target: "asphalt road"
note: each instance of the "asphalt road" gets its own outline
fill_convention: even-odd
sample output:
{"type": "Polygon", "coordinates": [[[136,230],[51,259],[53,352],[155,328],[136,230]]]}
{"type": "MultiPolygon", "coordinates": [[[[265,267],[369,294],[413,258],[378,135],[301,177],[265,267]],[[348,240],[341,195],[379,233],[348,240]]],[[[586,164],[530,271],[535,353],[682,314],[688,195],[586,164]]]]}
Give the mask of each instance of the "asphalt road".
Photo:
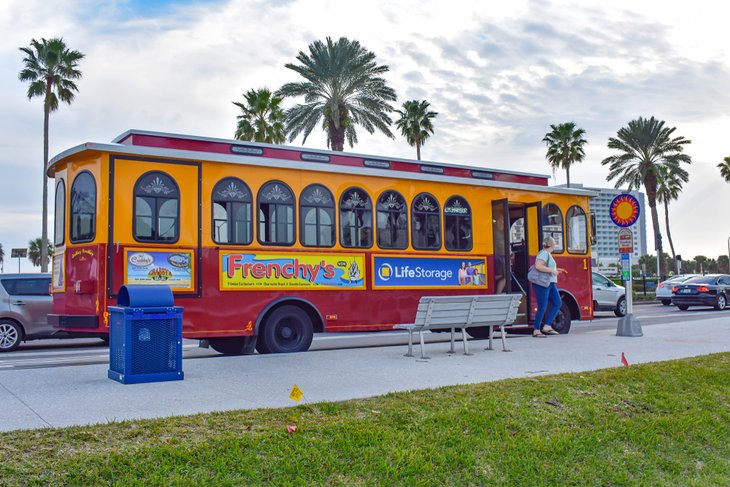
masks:
{"type": "MultiPolygon", "coordinates": [[[[35,368],[73,366],[108,363],[109,359],[108,347],[100,339],[88,339],[40,340],[27,342],[14,352],[0,354],[0,371],[35,368]]],[[[407,334],[404,330],[391,332],[335,333],[316,334],[310,351],[339,349],[402,345],[407,344],[407,334]]],[[[707,308],[691,308],[687,311],[681,311],[674,307],[657,304],[634,305],[634,315],[640,322],[642,327],[662,324],[698,321],[715,318],[726,315],[730,318],[730,309],[720,312],[707,308]]],[[[579,334],[592,331],[616,329],[618,318],[611,312],[599,312],[593,321],[581,321],[573,322],[570,334],[579,334]]],[[[198,340],[184,340],[183,349],[183,359],[188,360],[222,356],[211,349],[200,348],[198,340]]],[[[426,340],[431,342],[448,341],[449,334],[439,333],[430,335],[426,340]]],[[[516,328],[510,335],[518,337],[523,334],[516,328]]],[[[529,330],[525,330],[524,336],[529,334],[529,330]]]]}

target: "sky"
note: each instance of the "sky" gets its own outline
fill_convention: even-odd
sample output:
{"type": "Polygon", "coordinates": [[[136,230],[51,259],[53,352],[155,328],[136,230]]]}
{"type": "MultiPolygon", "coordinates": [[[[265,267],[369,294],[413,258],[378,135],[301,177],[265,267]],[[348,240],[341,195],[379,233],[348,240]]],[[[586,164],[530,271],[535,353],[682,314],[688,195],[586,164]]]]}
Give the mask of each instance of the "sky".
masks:
{"type": "MultiPolygon", "coordinates": [[[[600,161],[614,153],[606,147],[609,138],[635,118],[653,116],[676,128],[675,135],[693,140],[685,150],[692,158],[690,178],[678,200],[671,204],[670,225],[676,253],[686,257],[727,255],[730,236],[730,185],[722,180],[716,166],[730,153],[730,32],[727,28],[727,8],[715,0],[676,1],[614,0],[610,2],[554,1],[370,0],[366,2],[315,0],[188,0],[180,1],[108,0],[3,0],[0,4],[0,232],[0,242],[5,250],[5,272],[18,272],[18,261],[9,257],[11,248],[22,247],[41,234],[43,131],[42,99],[27,100],[27,85],[18,80],[25,46],[33,39],[63,37],[69,47],[86,54],[79,67],[83,74],[73,105],[62,104],[50,119],[50,157],[84,142],[109,142],[128,128],[232,139],[238,108],[233,105],[247,89],[276,88],[300,78],[284,66],[317,39],[349,37],[376,54],[376,62],[390,67],[384,77],[398,95],[397,107],[407,100],[426,99],[437,114],[434,133],[422,149],[422,159],[551,175],[551,184],[565,184],[565,171],[551,172],[542,139],[552,125],[572,121],[586,131],[585,160],[571,168],[571,182],[591,187],[614,187],[600,161]]],[[[399,135],[395,140],[358,129],[359,144],[348,151],[385,157],[415,158],[415,150],[399,135]]],[[[324,134],[314,131],[304,147],[326,149],[324,134]]],[[[658,207],[665,250],[669,251],[662,207],[658,207]]],[[[52,233],[52,182],[49,187],[49,237],[52,233]]],[[[647,241],[653,253],[651,219],[647,213],[647,241]]],[[[38,271],[24,258],[19,264],[22,272],[38,271]]],[[[286,100],[285,108],[298,100],[286,100]]],[[[302,145],[301,137],[290,144],[302,145]]]]}

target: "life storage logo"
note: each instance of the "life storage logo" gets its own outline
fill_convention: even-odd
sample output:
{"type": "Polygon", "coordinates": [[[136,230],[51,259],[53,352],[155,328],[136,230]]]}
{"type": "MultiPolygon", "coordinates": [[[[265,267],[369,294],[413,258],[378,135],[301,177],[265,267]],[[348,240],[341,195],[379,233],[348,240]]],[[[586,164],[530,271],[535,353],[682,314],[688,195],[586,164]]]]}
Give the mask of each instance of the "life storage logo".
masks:
{"type": "Polygon", "coordinates": [[[290,289],[323,288],[364,288],[364,256],[348,254],[323,255],[267,254],[245,253],[229,253],[221,252],[220,290],[271,289],[283,288],[290,289]]]}
{"type": "Polygon", "coordinates": [[[466,286],[473,286],[486,289],[486,258],[480,258],[435,258],[374,256],[373,261],[374,276],[373,288],[454,288],[466,286]]]}
{"type": "Polygon", "coordinates": [[[378,267],[378,277],[383,281],[388,281],[393,273],[393,269],[389,264],[385,263],[378,267]]]}

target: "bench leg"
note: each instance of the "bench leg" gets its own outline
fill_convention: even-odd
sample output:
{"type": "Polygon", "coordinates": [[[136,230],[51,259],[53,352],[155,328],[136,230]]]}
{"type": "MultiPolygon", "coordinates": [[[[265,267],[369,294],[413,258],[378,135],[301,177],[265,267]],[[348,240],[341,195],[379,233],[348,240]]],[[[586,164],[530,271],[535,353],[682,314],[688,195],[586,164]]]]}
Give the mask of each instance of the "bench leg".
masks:
{"type": "Polygon", "coordinates": [[[430,357],[424,355],[424,343],[423,332],[421,331],[419,331],[420,340],[421,354],[421,359],[430,359],[430,357]]]}
{"type": "Polygon", "coordinates": [[[403,356],[409,357],[413,357],[412,349],[413,339],[412,341],[413,335],[413,330],[408,330],[409,335],[408,340],[408,350],[406,354],[403,356]]]}
{"type": "Polygon", "coordinates": [[[461,328],[462,339],[463,343],[464,351],[464,355],[473,355],[468,352],[468,343],[467,339],[466,328],[461,328]]]}
{"type": "Polygon", "coordinates": [[[490,325],[489,328],[488,339],[489,337],[489,342],[488,347],[484,350],[493,350],[493,326],[490,325]]]}
{"type": "Polygon", "coordinates": [[[452,354],[456,353],[455,352],[455,348],[454,350],[455,344],[455,328],[451,328],[450,333],[451,331],[450,344],[450,350],[446,353],[452,354]]]}
{"type": "Polygon", "coordinates": [[[503,348],[503,352],[511,352],[511,350],[507,349],[506,346],[506,334],[504,329],[504,325],[501,325],[500,327],[501,337],[503,348]]]}

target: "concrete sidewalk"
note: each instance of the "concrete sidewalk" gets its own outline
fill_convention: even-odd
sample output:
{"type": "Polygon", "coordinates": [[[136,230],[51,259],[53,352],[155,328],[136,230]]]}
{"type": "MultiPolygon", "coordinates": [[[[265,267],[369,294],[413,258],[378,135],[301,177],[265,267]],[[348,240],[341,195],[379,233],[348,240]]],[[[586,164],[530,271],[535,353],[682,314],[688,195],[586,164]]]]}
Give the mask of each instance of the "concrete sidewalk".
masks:
{"type": "Polygon", "coordinates": [[[107,378],[108,364],[67,367],[0,371],[0,431],[90,424],[141,418],[152,418],[227,410],[293,406],[297,404],[289,398],[290,389],[296,383],[305,395],[300,403],[335,401],[375,396],[391,392],[566,372],[574,372],[621,366],[620,358],[623,351],[630,364],[667,360],[730,351],[730,319],[726,313],[719,313],[718,317],[684,324],[653,325],[644,327],[644,336],[639,338],[617,337],[614,330],[588,330],[575,326],[569,335],[535,339],[528,335],[509,337],[507,343],[512,352],[503,354],[499,341],[495,341],[496,351],[485,351],[486,340],[470,341],[471,356],[447,354],[448,343],[427,344],[428,361],[404,357],[406,346],[321,351],[284,355],[220,356],[183,361],[184,381],[124,385],[107,378]]]}

